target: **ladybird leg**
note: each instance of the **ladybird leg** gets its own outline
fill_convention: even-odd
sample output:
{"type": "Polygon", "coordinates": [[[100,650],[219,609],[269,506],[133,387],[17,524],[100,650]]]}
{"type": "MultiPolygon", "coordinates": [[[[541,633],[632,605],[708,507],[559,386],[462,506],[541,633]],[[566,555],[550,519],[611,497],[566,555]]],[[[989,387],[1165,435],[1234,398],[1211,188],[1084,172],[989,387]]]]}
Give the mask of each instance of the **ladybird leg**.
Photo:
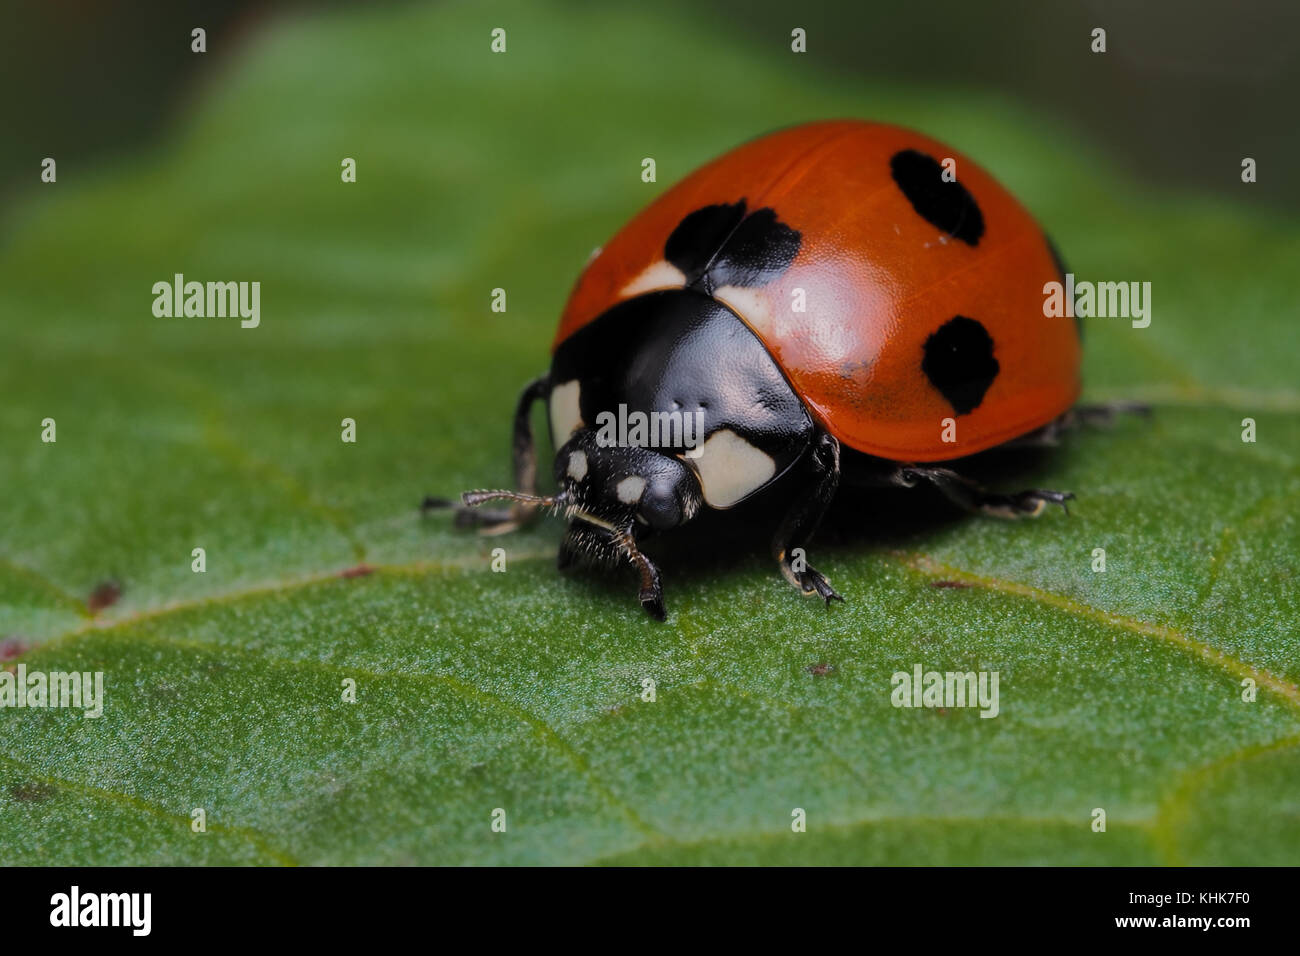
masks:
{"type": "Polygon", "coordinates": [[[1009,494],[991,491],[950,469],[934,467],[906,466],[895,471],[894,483],[907,488],[915,487],[918,481],[927,480],[950,500],[969,511],[976,511],[1003,518],[1035,517],[1042,513],[1047,504],[1060,504],[1068,515],[1067,502],[1075,497],[1073,493],[1034,489],[1009,494]]]}
{"type": "MultiPolygon", "coordinates": [[[[533,403],[546,397],[549,386],[548,376],[541,376],[528,384],[522,392],[518,400],[513,424],[512,459],[515,476],[516,489],[528,495],[536,495],[537,464],[531,414],[533,403]]],[[[535,514],[535,507],[525,509],[528,516],[535,514]]]]}
{"type": "Polygon", "coordinates": [[[622,553],[636,568],[640,576],[640,587],[638,596],[641,604],[649,615],[659,621],[664,621],[666,616],[660,572],[651,560],[637,548],[631,531],[615,531],[612,536],[614,542],[622,553]]]}
{"type": "Polygon", "coordinates": [[[666,615],[660,572],[653,562],[638,548],[631,528],[621,530],[594,526],[576,519],[569,524],[557,555],[557,567],[563,571],[580,560],[591,564],[607,566],[625,560],[631,563],[640,576],[639,599],[645,611],[658,621],[665,621],[666,615]]]}
{"type": "Polygon", "coordinates": [[[638,552],[635,561],[641,576],[641,582],[638,597],[643,608],[654,620],[663,621],[667,618],[660,573],[658,569],[642,552],[638,552]]]}
{"type": "Polygon", "coordinates": [[[835,600],[844,601],[823,574],[807,564],[804,550],[814,534],[838,487],[840,476],[840,444],[834,437],[822,432],[815,441],[807,466],[811,473],[809,486],[797,497],[796,502],[782,521],[773,538],[772,551],[785,578],[806,595],[816,594],[828,605],[835,600]]]}
{"type": "Polygon", "coordinates": [[[1147,403],[1123,400],[1116,400],[1104,403],[1079,405],[1067,412],[1063,418],[1073,416],[1074,423],[1085,425],[1110,425],[1118,416],[1129,414],[1150,417],[1153,408],[1147,403]]]}
{"type": "MultiPolygon", "coordinates": [[[[526,495],[535,495],[537,470],[536,454],[531,422],[532,403],[545,397],[550,382],[545,375],[529,383],[520,394],[514,416],[512,438],[512,458],[516,490],[526,495]]],[[[461,528],[478,528],[483,535],[496,535],[515,530],[535,518],[537,505],[516,503],[504,508],[472,508],[427,495],[421,505],[421,511],[426,513],[430,510],[451,507],[455,509],[455,525],[461,528]]]]}
{"type": "Polygon", "coordinates": [[[1146,416],[1151,415],[1151,407],[1144,403],[1119,400],[1106,403],[1076,406],[1041,428],[1006,443],[1001,447],[1014,448],[1052,447],[1059,444],[1060,437],[1066,432],[1081,427],[1109,427],[1120,415],[1131,414],[1146,416]]]}

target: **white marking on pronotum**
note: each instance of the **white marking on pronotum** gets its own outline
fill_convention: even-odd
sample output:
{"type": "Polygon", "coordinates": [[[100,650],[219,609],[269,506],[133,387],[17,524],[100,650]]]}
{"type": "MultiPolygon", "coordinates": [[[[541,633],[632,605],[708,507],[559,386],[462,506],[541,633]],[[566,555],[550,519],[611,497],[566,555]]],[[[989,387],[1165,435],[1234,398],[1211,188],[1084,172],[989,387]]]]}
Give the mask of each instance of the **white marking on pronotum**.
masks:
{"type": "Polygon", "coordinates": [[[647,268],[621,290],[620,295],[627,297],[651,291],[685,287],[686,277],[680,270],[665,260],[659,260],[647,268]]]}
{"type": "Polygon", "coordinates": [[[549,402],[552,433],[557,445],[563,444],[571,434],[583,425],[580,408],[580,385],[576,379],[556,386],[552,389],[549,402]]]}
{"type": "Polygon", "coordinates": [[[755,331],[766,335],[772,331],[773,325],[770,303],[768,296],[760,290],[728,285],[717,288],[713,293],[714,297],[732,309],[755,331]]]}
{"type": "Polygon", "coordinates": [[[617,496],[621,503],[631,505],[639,501],[646,485],[645,478],[634,475],[623,479],[616,487],[617,496]]]}
{"type": "Polygon", "coordinates": [[[567,469],[567,473],[570,478],[577,482],[581,482],[586,475],[588,470],[588,461],[585,452],[581,450],[576,450],[570,453],[567,469]]]}
{"type": "Polygon", "coordinates": [[[731,430],[722,429],[713,433],[704,444],[701,453],[693,462],[698,473],[704,498],[711,507],[719,509],[729,508],[769,481],[775,473],[775,461],[768,455],[747,442],[731,430]]]}

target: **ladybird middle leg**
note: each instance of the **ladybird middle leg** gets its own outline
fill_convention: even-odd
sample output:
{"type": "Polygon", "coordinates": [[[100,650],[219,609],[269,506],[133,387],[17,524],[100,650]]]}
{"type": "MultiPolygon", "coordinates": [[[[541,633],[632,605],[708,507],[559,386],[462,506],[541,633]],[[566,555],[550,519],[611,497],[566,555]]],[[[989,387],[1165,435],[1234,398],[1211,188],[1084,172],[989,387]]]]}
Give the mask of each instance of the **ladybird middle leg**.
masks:
{"type": "Polygon", "coordinates": [[[805,549],[835,495],[840,480],[840,444],[835,438],[823,432],[815,440],[806,466],[811,472],[809,485],[786,515],[773,538],[772,551],[784,576],[805,595],[817,594],[828,605],[835,600],[843,601],[825,576],[807,563],[803,554],[796,556],[795,552],[805,549]]]}
{"type": "Polygon", "coordinates": [[[922,480],[928,481],[950,500],[967,510],[1004,518],[1037,517],[1048,504],[1059,504],[1068,513],[1067,502],[1075,497],[1073,493],[1039,489],[1031,489],[1014,493],[995,492],[948,468],[908,465],[897,468],[892,477],[892,483],[910,489],[922,480]]]}

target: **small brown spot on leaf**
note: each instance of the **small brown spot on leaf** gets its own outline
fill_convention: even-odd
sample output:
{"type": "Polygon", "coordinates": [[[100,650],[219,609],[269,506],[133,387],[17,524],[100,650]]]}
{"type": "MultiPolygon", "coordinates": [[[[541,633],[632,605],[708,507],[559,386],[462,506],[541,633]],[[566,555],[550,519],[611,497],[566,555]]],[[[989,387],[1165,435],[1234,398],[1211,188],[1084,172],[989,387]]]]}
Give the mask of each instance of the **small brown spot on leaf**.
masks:
{"type": "Polygon", "coordinates": [[[23,784],[15,785],[10,788],[10,793],[13,798],[21,802],[41,803],[51,799],[55,794],[55,788],[48,784],[40,782],[32,782],[23,784]]]}
{"type": "Polygon", "coordinates": [[[963,589],[973,587],[969,583],[953,580],[940,580],[930,582],[930,587],[945,589],[963,589]]]}
{"type": "Polygon", "coordinates": [[[122,594],[122,587],[120,583],[114,580],[107,580],[96,586],[87,599],[87,608],[90,613],[94,614],[117,603],[122,594]]]}
{"type": "Polygon", "coordinates": [[[374,572],[374,568],[365,564],[361,564],[344,570],[340,572],[340,577],[346,579],[368,576],[374,572]]]}
{"type": "Polygon", "coordinates": [[[807,667],[807,671],[814,676],[825,676],[835,671],[834,665],[827,663],[817,663],[807,667]]]}

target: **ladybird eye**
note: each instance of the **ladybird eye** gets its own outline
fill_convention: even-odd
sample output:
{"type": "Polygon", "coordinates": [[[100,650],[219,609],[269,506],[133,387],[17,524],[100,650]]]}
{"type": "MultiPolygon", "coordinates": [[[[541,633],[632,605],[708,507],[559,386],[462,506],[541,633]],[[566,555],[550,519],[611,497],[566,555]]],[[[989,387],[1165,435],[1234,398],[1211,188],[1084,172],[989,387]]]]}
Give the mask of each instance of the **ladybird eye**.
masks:
{"type": "Polygon", "coordinates": [[[666,530],[679,526],[683,521],[683,510],[674,489],[671,485],[656,485],[649,488],[641,497],[638,509],[639,516],[651,527],[657,530],[666,530]]]}

